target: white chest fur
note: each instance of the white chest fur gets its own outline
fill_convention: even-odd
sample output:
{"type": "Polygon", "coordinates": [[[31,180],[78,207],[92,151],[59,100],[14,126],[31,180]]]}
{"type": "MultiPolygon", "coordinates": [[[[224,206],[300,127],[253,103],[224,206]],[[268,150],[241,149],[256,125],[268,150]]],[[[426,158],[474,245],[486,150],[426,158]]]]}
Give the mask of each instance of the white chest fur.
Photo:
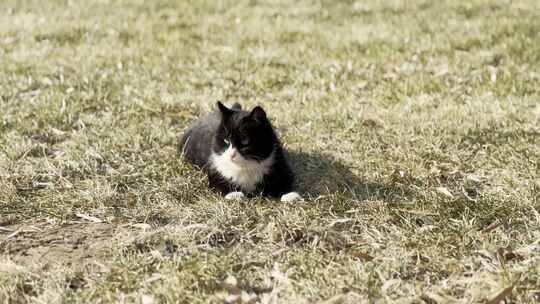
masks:
{"type": "Polygon", "coordinates": [[[274,155],[273,153],[266,159],[261,162],[245,159],[239,155],[237,156],[235,160],[232,160],[228,151],[228,150],[221,155],[219,154],[213,153],[210,158],[213,167],[225,178],[230,182],[236,184],[244,191],[248,193],[255,191],[257,185],[262,181],[265,174],[269,173],[269,172],[274,160],[274,155]]]}

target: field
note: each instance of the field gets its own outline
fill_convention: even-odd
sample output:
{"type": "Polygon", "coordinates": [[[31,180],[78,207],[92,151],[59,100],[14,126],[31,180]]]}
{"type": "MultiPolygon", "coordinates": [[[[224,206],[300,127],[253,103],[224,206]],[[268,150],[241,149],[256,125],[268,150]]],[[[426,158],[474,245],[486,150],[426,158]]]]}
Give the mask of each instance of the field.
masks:
{"type": "Polygon", "coordinates": [[[181,1],[103,0],[81,1],[3,0],[0,4],[0,303],[418,303],[536,303],[540,301],[540,4],[537,0],[355,1],[181,1]],[[247,108],[262,104],[280,134],[295,169],[303,202],[285,203],[259,198],[231,203],[207,189],[205,175],[177,158],[176,139],[196,117],[213,110],[218,99],[228,104],[240,101],[247,108]]]}

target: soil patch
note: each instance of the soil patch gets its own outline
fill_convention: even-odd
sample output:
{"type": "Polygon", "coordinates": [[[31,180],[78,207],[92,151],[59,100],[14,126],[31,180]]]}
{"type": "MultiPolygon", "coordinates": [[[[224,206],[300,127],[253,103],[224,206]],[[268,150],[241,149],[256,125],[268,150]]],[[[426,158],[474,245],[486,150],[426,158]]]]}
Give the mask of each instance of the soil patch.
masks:
{"type": "Polygon", "coordinates": [[[52,263],[61,263],[67,266],[76,265],[83,265],[92,260],[96,259],[99,255],[103,253],[103,249],[110,247],[110,242],[114,235],[117,226],[106,223],[81,223],[75,222],[60,225],[42,224],[29,226],[21,225],[4,227],[0,232],[0,254],[9,256],[15,262],[25,265],[42,265],[52,263]]]}

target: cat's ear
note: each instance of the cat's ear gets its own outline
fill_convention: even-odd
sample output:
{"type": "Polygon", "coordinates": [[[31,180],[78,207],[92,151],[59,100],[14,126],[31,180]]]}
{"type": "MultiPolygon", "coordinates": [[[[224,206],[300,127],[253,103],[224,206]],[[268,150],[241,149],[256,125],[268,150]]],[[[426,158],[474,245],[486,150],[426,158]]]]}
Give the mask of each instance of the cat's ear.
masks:
{"type": "Polygon", "coordinates": [[[258,121],[265,121],[267,118],[265,111],[259,106],[257,106],[251,111],[250,115],[252,118],[258,121]]]}
{"type": "Polygon", "coordinates": [[[223,117],[227,117],[231,115],[233,111],[232,110],[228,108],[219,101],[217,103],[218,108],[221,113],[223,117]]]}

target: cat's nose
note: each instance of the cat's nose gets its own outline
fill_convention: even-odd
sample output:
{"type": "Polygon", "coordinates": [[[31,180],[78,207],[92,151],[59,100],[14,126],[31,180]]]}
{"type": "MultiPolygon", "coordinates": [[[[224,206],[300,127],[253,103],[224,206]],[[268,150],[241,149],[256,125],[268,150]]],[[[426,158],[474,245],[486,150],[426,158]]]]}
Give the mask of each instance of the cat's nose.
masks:
{"type": "Polygon", "coordinates": [[[236,150],[232,150],[230,156],[231,159],[234,159],[236,156],[236,152],[237,154],[236,150]]]}

